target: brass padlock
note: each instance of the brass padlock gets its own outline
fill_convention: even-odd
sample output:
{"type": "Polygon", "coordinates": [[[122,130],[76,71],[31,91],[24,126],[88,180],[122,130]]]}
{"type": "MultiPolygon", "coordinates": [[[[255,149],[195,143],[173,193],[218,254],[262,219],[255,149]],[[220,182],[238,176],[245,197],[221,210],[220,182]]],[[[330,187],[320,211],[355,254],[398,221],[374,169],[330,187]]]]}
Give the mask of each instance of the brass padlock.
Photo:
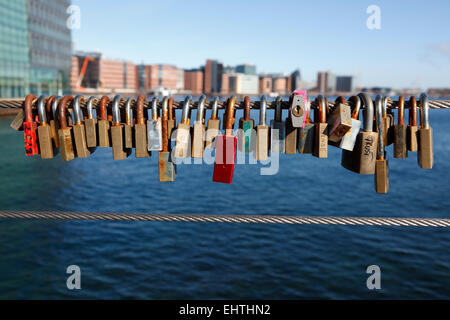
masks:
{"type": "Polygon", "coordinates": [[[122,160],[126,159],[129,155],[132,150],[125,148],[124,143],[124,128],[121,122],[120,106],[121,96],[116,94],[113,100],[112,111],[112,115],[113,119],[111,129],[110,128],[111,134],[113,157],[114,160],[122,160]]]}
{"type": "Polygon", "coordinates": [[[47,115],[45,106],[45,102],[46,96],[41,94],[37,102],[37,106],[39,118],[40,123],[37,129],[38,135],[39,146],[40,154],[42,159],[50,159],[54,157],[51,129],[47,121],[47,115]]]}
{"type": "Polygon", "coordinates": [[[174,100],[171,96],[168,101],[168,126],[169,150],[170,152],[172,149],[172,139],[173,139],[177,138],[174,136],[174,131],[176,128],[176,122],[175,109],[173,109],[173,104],[174,100]]]}
{"type": "Polygon", "coordinates": [[[336,100],[334,109],[331,113],[327,118],[328,128],[328,139],[331,145],[339,147],[339,143],[347,132],[350,130],[352,125],[350,108],[347,104],[346,100],[343,96],[339,96],[336,100]]]}
{"type": "Polygon", "coordinates": [[[168,116],[169,113],[168,108],[168,102],[169,98],[164,97],[162,105],[162,150],[159,154],[159,159],[158,163],[159,169],[159,182],[171,182],[175,180],[176,176],[176,166],[172,159],[171,153],[169,149],[169,145],[168,116]]]}
{"type": "MultiPolygon", "coordinates": [[[[158,106],[158,101],[157,97],[153,97],[151,104],[152,115],[151,118],[148,114],[147,128],[148,151],[162,151],[162,133],[161,118],[159,117],[158,106]]],[[[147,110],[150,111],[150,109],[147,110]]]]}
{"type": "Polygon", "coordinates": [[[250,114],[251,108],[250,97],[245,95],[244,100],[244,117],[239,120],[238,143],[239,151],[244,152],[250,152],[254,150],[255,140],[254,122],[250,114]]]}
{"type": "Polygon", "coordinates": [[[375,164],[375,174],[374,179],[376,192],[382,194],[387,194],[389,187],[388,162],[386,158],[383,140],[383,122],[382,99],[380,95],[377,95],[375,101],[376,119],[378,135],[378,147],[377,158],[375,164]]]}
{"type": "Polygon", "coordinates": [[[47,121],[50,127],[52,140],[52,144],[54,153],[54,157],[58,152],[58,140],[56,123],[55,119],[57,115],[55,117],[56,110],[53,114],[52,109],[54,103],[56,105],[55,110],[57,109],[57,103],[60,98],[59,96],[51,95],[47,101],[45,107],[46,111],[47,121]]]}
{"type": "Polygon", "coordinates": [[[218,108],[219,98],[218,96],[214,97],[211,109],[211,116],[208,122],[206,133],[205,144],[205,148],[215,148],[216,146],[216,139],[220,131],[220,118],[217,117],[218,112],[218,108]]]}
{"type": "Polygon", "coordinates": [[[270,134],[271,144],[270,142],[271,148],[271,152],[280,153],[285,153],[285,125],[282,119],[282,96],[277,96],[275,103],[275,111],[274,120],[271,120],[271,130],[270,134]]]}
{"type": "Polygon", "coordinates": [[[176,133],[176,141],[174,153],[175,158],[186,158],[190,153],[190,137],[191,133],[190,120],[190,106],[192,98],[189,94],[185,98],[183,108],[181,122],[178,126],[176,133]]]}
{"type": "Polygon", "coordinates": [[[203,158],[203,155],[205,143],[204,139],[205,135],[204,115],[205,111],[205,107],[206,97],[205,95],[201,95],[198,102],[197,112],[196,116],[196,120],[193,127],[192,144],[191,154],[192,158],[203,158]]]}
{"type": "Polygon", "coordinates": [[[107,96],[103,96],[100,100],[99,106],[100,112],[100,117],[98,120],[98,129],[99,147],[110,147],[111,145],[110,127],[110,123],[108,119],[107,108],[107,104],[109,104],[110,100],[111,99],[107,96]]]}
{"type": "Polygon", "coordinates": [[[82,117],[80,104],[84,98],[81,94],[74,97],[73,106],[73,112],[74,122],[72,127],[75,144],[76,154],[77,158],[84,158],[89,156],[94,149],[89,150],[87,146],[86,140],[86,136],[85,127],[82,121],[82,117]]]}
{"type": "Polygon", "coordinates": [[[125,148],[130,149],[130,152],[135,147],[134,142],[135,140],[133,134],[133,127],[134,123],[133,118],[132,104],[136,101],[131,97],[127,99],[125,111],[125,116],[126,118],[124,128],[124,142],[125,148]]]}
{"type": "Polygon", "coordinates": [[[393,126],[394,144],[394,158],[408,158],[407,141],[407,127],[404,122],[404,109],[405,101],[403,96],[400,96],[398,102],[398,123],[393,126]]]}
{"type": "Polygon", "coordinates": [[[308,98],[307,104],[305,112],[306,112],[305,116],[306,118],[304,127],[298,129],[298,146],[297,146],[299,154],[311,154],[314,152],[315,144],[315,128],[314,123],[311,122],[311,105],[309,97],[308,98]]]}
{"type": "Polygon", "coordinates": [[[66,107],[67,104],[73,101],[73,96],[64,96],[59,102],[58,108],[59,122],[58,136],[61,155],[62,161],[69,161],[75,159],[74,145],[72,128],[68,126],[67,120],[66,107]]]}
{"type": "MultiPolygon", "coordinates": [[[[297,138],[298,132],[297,127],[294,127],[292,120],[293,117],[292,112],[293,95],[291,95],[289,99],[290,110],[288,116],[285,120],[285,154],[297,154],[297,144],[298,136],[297,138]]],[[[308,97],[305,105],[305,109],[300,108],[298,105],[295,113],[299,115],[304,109],[305,115],[303,116],[307,117],[307,108],[309,107],[308,102],[308,97]]],[[[305,120],[303,123],[305,123],[306,119],[305,120]]]]}
{"type": "Polygon", "coordinates": [[[418,150],[418,141],[417,134],[418,136],[417,117],[417,104],[415,96],[411,96],[409,100],[409,122],[407,130],[407,140],[408,150],[412,152],[417,152],[418,150]]]}
{"type": "Polygon", "coordinates": [[[265,95],[262,95],[260,101],[260,112],[259,123],[256,130],[257,137],[256,138],[256,160],[268,160],[269,142],[269,129],[266,123],[266,115],[267,103],[265,95]]]}
{"type": "Polygon", "coordinates": [[[352,151],[355,145],[356,139],[361,127],[361,121],[357,118],[359,118],[359,114],[361,103],[360,98],[356,96],[353,96],[348,99],[353,105],[351,117],[351,129],[346,133],[337,146],[338,147],[345,150],[352,151]]]}
{"type": "Polygon", "coordinates": [[[388,112],[387,106],[388,102],[391,102],[391,99],[389,97],[385,97],[382,101],[382,113],[383,135],[383,141],[385,146],[387,146],[392,144],[394,140],[393,135],[394,117],[391,110],[391,112],[388,112]]]}
{"type": "Polygon", "coordinates": [[[363,126],[363,130],[358,133],[353,151],[343,150],[342,153],[341,165],[345,168],[359,174],[375,174],[375,163],[377,155],[378,136],[377,132],[373,132],[373,121],[374,115],[373,102],[370,96],[366,93],[361,93],[357,95],[361,100],[361,104],[365,107],[363,116],[364,120],[363,126]]]}
{"type": "Polygon", "coordinates": [[[148,152],[147,137],[147,133],[144,116],[144,103],[146,99],[145,96],[140,95],[137,100],[136,107],[136,124],[134,125],[135,139],[135,152],[136,158],[142,158],[149,157],[150,153],[148,152]]]}
{"type": "Polygon", "coordinates": [[[328,125],[326,120],[328,104],[325,97],[321,95],[317,95],[319,96],[315,99],[318,105],[317,113],[318,117],[314,116],[315,136],[315,144],[313,154],[313,156],[320,158],[328,158],[328,125]]]}
{"type": "Polygon", "coordinates": [[[433,133],[429,123],[429,109],[428,98],[426,94],[422,93],[420,97],[420,128],[418,132],[418,139],[419,143],[418,154],[418,162],[420,167],[424,169],[432,169],[434,160],[433,155],[433,133]]]}
{"type": "Polygon", "coordinates": [[[97,138],[98,140],[97,131],[97,119],[93,117],[93,104],[96,99],[93,95],[88,99],[87,106],[87,117],[84,121],[85,130],[86,136],[86,144],[88,148],[93,148],[97,147],[97,138]]]}

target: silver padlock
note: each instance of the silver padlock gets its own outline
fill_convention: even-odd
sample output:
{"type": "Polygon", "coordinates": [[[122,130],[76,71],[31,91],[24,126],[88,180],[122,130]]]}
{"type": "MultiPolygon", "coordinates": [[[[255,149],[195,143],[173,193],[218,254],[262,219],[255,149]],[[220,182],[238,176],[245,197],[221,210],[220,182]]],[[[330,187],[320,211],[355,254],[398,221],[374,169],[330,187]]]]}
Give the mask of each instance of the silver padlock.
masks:
{"type": "Polygon", "coordinates": [[[274,120],[271,120],[271,135],[270,133],[271,141],[271,152],[280,153],[285,153],[285,125],[282,119],[282,100],[281,96],[276,97],[275,115],[274,120]]]}
{"type": "Polygon", "coordinates": [[[351,127],[349,131],[347,131],[340,141],[336,146],[340,148],[345,150],[352,151],[354,147],[356,140],[358,134],[361,128],[361,122],[358,118],[361,104],[360,98],[356,96],[352,96],[349,100],[353,105],[351,116],[351,127]]]}
{"type": "Polygon", "coordinates": [[[157,97],[153,97],[152,102],[152,118],[148,117],[147,124],[148,149],[148,151],[162,151],[162,130],[161,119],[158,114],[158,109],[157,107],[158,101],[157,97]]]}
{"type": "Polygon", "coordinates": [[[307,99],[306,90],[296,90],[291,96],[291,102],[289,112],[291,118],[292,126],[295,128],[299,128],[304,126],[307,107],[307,99]]]}

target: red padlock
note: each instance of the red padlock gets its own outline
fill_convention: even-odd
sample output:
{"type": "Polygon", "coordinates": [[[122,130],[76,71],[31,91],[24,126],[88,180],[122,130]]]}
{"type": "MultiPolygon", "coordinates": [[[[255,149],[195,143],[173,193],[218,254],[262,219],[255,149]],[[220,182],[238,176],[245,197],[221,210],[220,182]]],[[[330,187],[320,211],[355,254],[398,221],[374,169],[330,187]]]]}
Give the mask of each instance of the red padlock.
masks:
{"type": "Polygon", "coordinates": [[[234,168],[236,155],[237,141],[237,137],[233,136],[232,132],[235,120],[234,115],[236,100],[238,99],[234,96],[227,100],[227,104],[225,130],[225,135],[217,136],[217,141],[215,159],[213,178],[213,182],[218,182],[231,184],[232,182],[234,168]]]}
{"type": "Polygon", "coordinates": [[[33,121],[32,107],[33,101],[36,101],[36,95],[28,94],[25,99],[24,106],[25,120],[23,124],[25,152],[26,156],[31,156],[38,155],[39,153],[38,145],[37,140],[37,125],[36,121],[33,121]]]}

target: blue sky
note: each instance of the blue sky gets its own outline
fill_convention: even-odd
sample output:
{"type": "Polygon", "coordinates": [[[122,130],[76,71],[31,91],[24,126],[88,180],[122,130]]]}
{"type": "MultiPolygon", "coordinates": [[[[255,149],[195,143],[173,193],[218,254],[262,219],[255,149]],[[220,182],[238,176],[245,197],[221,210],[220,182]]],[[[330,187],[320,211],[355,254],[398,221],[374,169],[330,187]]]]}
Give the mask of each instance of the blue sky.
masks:
{"type": "Polygon", "coordinates": [[[328,70],[344,75],[351,74],[358,77],[357,85],[370,86],[389,86],[399,88],[417,86],[424,89],[430,87],[450,87],[450,1],[405,1],[401,0],[379,1],[372,0],[336,1],[321,0],[309,1],[234,1],[184,1],[166,0],[162,1],[136,0],[119,1],[105,0],[73,0],[72,3],[79,6],[81,11],[81,29],[72,31],[76,50],[100,50],[106,57],[130,60],[136,63],[168,63],[184,68],[199,67],[208,58],[218,59],[226,64],[252,63],[257,65],[258,72],[290,72],[298,67],[301,71],[303,80],[315,81],[317,71],[328,70]],[[369,15],[365,12],[369,5],[378,5],[381,11],[381,30],[370,30],[365,26],[369,15]]]}

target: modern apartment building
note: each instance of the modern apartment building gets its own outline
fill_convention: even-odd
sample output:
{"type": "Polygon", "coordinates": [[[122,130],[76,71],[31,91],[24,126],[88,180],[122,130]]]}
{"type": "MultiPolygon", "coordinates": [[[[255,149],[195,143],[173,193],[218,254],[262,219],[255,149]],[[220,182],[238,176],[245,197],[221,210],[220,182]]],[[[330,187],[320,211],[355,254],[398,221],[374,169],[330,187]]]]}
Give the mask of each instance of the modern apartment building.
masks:
{"type": "Polygon", "coordinates": [[[230,93],[240,94],[255,95],[259,94],[259,77],[256,75],[252,75],[240,73],[229,74],[229,89],[230,93]]]}
{"type": "Polygon", "coordinates": [[[204,89],[205,93],[210,94],[219,93],[221,92],[221,88],[223,68],[223,64],[215,60],[207,60],[204,69],[204,89]]]}
{"type": "Polygon", "coordinates": [[[336,91],[339,92],[352,92],[354,91],[353,82],[353,77],[351,76],[337,76],[336,79],[336,91]]]}
{"type": "Polygon", "coordinates": [[[189,70],[184,70],[184,87],[187,92],[189,92],[194,95],[198,95],[203,93],[204,89],[203,85],[204,81],[204,72],[200,69],[191,69],[189,70]]]}

